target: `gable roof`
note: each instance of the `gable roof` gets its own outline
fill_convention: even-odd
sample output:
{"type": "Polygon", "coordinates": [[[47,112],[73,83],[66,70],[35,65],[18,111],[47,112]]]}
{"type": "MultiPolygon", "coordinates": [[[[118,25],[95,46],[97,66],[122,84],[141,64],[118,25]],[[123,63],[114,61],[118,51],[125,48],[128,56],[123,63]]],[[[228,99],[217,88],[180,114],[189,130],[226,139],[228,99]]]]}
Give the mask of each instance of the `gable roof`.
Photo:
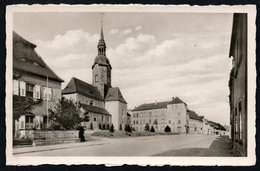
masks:
{"type": "Polygon", "coordinates": [[[147,104],[143,104],[139,106],[132,110],[133,111],[138,111],[147,110],[156,109],[167,108],[167,104],[170,102],[168,101],[164,102],[152,103],[147,104]]]}
{"type": "Polygon", "coordinates": [[[194,111],[188,110],[189,115],[190,119],[199,120],[197,121],[202,121],[202,118],[197,115],[194,111]]]}
{"type": "Polygon", "coordinates": [[[34,74],[43,77],[47,77],[47,76],[51,79],[61,82],[65,82],[43,61],[43,59],[36,53],[35,49],[37,46],[21,37],[20,35],[13,31],[13,68],[14,72],[24,72],[34,74]]]}
{"type": "Polygon", "coordinates": [[[112,87],[114,88],[109,88],[109,89],[105,98],[105,101],[119,101],[123,103],[127,104],[127,103],[123,97],[121,92],[119,88],[117,87],[112,87]]]}
{"type": "Polygon", "coordinates": [[[96,87],[85,82],[81,80],[74,77],[69,81],[69,82],[66,87],[62,90],[62,94],[69,94],[78,93],[86,96],[92,98],[99,100],[104,100],[104,99],[99,91],[96,87]]]}
{"type": "Polygon", "coordinates": [[[85,110],[89,112],[96,113],[94,114],[99,114],[110,115],[111,117],[111,114],[104,108],[102,108],[90,105],[85,104],[81,104],[81,107],[85,110]]]}
{"type": "Polygon", "coordinates": [[[213,127],[218,130],[221,130],[226,131],[226,129],[219,123],[208,120],[208,123],[213,127]]]}
{"type": "Polygon", "coordinates": [[[180,99],[181,98],[175,97],[177,98],[172,98],[174,99],[167,104],[178,104],[182,103],[187,104],[180,99]]]}

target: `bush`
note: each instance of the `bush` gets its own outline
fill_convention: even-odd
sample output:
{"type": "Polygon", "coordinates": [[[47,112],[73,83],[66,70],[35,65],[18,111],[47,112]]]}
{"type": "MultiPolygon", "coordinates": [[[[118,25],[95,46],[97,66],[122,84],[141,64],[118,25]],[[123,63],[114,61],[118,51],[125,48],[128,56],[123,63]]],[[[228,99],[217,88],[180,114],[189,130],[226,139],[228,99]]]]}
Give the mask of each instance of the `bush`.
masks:
{"type": "Polygon", "coordinates": [[[145,127],[145,131],[149,131],[150,127],[148,123],[146,123],[145,127]]]}
{"type": "Polygon", "coordinates": [[[169,132],[171,132],[171,128],[167,125],[164,130],[164,131],[168,133],[169,132]]]}
{"type": "Polygon", "coordinates": [[[155,132],[153,125],[150,130],[150,132],[155,132]]]}
{"type": "Polygon", "coordinates": [[[115,131],[114,128],[113,124],[112,124],[109,130],[109,132],[113,133],[115,131]]]}
{"type": "Polygon", "coordinates": [[[125,130],[126,132],[130,132],[131,134],[132,131],[130,125],[126,124],[125,126],[125,130]]]}
{"type": "Polygon", "coordinates": [[[106,126],[104,122],[102,129],[105,130],[106,128],[106,126]]]}

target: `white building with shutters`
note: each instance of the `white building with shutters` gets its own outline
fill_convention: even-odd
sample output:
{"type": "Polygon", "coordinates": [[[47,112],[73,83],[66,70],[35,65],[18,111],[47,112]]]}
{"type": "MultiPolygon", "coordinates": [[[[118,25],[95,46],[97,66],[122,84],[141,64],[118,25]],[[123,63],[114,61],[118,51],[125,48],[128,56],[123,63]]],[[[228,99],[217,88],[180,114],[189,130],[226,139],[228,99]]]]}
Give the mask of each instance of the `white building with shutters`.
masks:
{"type": "Polygon", "coordinates": [[[14,127],[14,137],[21,138],[27,138],[30,134],[31,130],[36,129],[40,129],[47,126],[47,109],[53,108],[58,102],[61,98],[61,84],[63,81],[59,76],[55,74],[43,60],[35,51],[36,45],[35,45],[21,37],[21,36],[14,32],[13,33],[13,92],[14,100],[18,98],[31,99],[34,103],[30,112],[26,113],[22,113],[17,115],[13,115],[14,127]]]}

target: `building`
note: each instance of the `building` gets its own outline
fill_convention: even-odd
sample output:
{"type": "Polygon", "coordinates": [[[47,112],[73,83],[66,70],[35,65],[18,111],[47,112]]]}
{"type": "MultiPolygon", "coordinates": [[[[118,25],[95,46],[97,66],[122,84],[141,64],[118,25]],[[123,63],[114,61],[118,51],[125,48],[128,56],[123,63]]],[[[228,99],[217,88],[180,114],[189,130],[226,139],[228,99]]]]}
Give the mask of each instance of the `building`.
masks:
{"type": "Polygon", "coordinates": [[[81,104],[81,108],[82,112],[87,112],[89,117],[90,121],[86,123],[84,123],[85,128],[90,128],[92,127],[94,129],[103,128],[103,124],[106,127],[111,124],[111,115],[105,108],[105,104],[104,99],[101,94],[99,90],[94,86],[87,83],[74,77],[73,77],[62,91],[62,96],[66,98],[67,99],[72,99],[76,102],[80,102],[81,104]]]}
{"type": "Polygon", "coordinates": [[[241,153],[242,156],[247,156],[247,115],[248,117],[247,110],[247,14],[235,13],[233,17],[233,23],[231,40],[229,56],[232,60],[232,69],[230,73],[229,87],[230,91],[229,99],[230,105],[230,115],[231,135],[231,139],[233,148],[241,153]]]}
{"type": "Polygon", "coordinates": [[[177,96],[176,98],[172,98],[172,102],[171,100],[167,105],[167,123],[170,128],[171,128],[172,132],[179,133],[186,133],[188,132],[189,124],[188,105],[180,99],[177,96]]]}
{"type": "MultiPolygon", "coordinates": [[[[106,56],[106,44],[104,38],[103,29],[103,25],[101,28],[100,39],[97,46],[98,54],[96,57],[92,66],[92,84],[89,84],[83,81],[73,77],[65,88],[62,92],[62,94],[65,98],[72,99],[79,102],[84,104],[85,111],[92,113],[91,114],[90,124],[94,125],[94,127],[101,124],[109,124],[113,123],[115,129],[124,129],[125,125],[129,123],[127,113],[127,103],[118,87],[112,87],[111,81],[112,81],[111,77],[112,67],[109,60],[106,56]],[[96,110],[89,111],[90,108],[94,109],[95,107],[96,110]],[[103,117],[106,117],[106,119],[102,120],[103,117]],[[96,112],[101,111],[103,112],[96,112]]],[[[88,128],[91,125],[87,125],[88,128]]]]}
{"type": "Polygon", "coordinates": [[[199,117],[194,111],[190,110],[188,110],[189,118],[189,133],[192,134],[202,134],[203,132],[203,121],[202,117],[199,117]]]}
{"type": "Polygon", "coordinates": [[[54,72],[43,60],[35,51],[36,45],[26,40],[19,35],[13,31],[13,95],[15,100],[15,97],[21,97],[25,99],[32,99],[34,102],[31,111],[24,114],[18,114],[18,116],[14,116],[14,137],[21,138],[28,138],[31,134],[31,130],[35,129],[39,129],[47,127],[48,121],[48,109],[52,109],[58,102],[61,98],[61,83],[64,81],[57,75],[54,72]]]}
{"type": "Polygon", "coordinates": [[[145,126],[147,123],[151,129],[152,125],[156,132],[164,132],[165,127],[168,125],[171,129],[172,132],[181,133],[186,133],[186,128],[188,124],[187,105],[187,104],[177,97],[172,99],[172,101],[160,102],[151,103],[147,104],[143,104],[137,107],[131,111],[132,123],[132,127],[137,131],[143,131],[145,130],[145,126]]]}

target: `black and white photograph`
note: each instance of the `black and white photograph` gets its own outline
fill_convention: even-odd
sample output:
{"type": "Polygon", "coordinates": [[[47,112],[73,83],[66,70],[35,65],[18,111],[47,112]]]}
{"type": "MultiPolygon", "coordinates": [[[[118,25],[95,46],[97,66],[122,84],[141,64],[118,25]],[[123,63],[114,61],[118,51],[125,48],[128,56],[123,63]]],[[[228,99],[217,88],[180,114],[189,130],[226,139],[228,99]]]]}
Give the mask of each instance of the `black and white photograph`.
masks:
{"type": "Polygon", "coordinates": [[[145,164],[194,165],[251,165],[255,163],[255,77],[255,20],[256,10],[254,6],[210,6],[200,7],[132,5],[91,5],[87,6],[59,5],[15,5],[7,7],[7,62],[6,93],[9,100],[6,105],[7,141],[7,162],[12,165],[19,164],[101,164],[145,164]]]}

